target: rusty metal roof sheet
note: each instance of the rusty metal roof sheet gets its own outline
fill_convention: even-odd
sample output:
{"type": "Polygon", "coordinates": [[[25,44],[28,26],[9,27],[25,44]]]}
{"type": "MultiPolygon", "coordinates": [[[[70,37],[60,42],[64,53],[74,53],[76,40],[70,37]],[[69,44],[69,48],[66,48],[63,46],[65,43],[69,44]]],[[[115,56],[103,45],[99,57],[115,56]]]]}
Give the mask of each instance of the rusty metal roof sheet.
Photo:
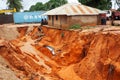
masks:
{"type": "Polygon", "coordinates": [[[80,3],[69,3],[67,4],[66,4],[57,8],[51,10],[46,12],[44,15],[65,15],[69,16],[74,15],[98,15],[101,11],[101,10],[94,8],[83,5],[80,3]]]}

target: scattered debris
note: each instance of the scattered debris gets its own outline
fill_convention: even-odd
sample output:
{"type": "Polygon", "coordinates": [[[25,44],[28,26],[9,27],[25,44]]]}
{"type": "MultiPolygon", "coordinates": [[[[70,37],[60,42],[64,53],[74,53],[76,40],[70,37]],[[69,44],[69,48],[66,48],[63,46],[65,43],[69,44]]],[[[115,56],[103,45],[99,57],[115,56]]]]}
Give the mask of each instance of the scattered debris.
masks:
{"type": "Polygon", "coordinates": [[[52,55],[55,55],[55,51],[53,47],[49,46],[45,46],[47,45],[43,46],[45,47],[51,51],[52,55]]]}

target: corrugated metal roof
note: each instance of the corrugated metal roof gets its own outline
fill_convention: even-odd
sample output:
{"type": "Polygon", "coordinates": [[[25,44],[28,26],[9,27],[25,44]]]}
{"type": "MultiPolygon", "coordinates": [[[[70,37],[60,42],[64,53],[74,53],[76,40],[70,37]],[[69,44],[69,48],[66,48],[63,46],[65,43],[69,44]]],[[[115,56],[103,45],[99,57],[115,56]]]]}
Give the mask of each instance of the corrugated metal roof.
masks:
{"type": "Polygon", "coordinates": [[[67,4],[66,4],[57,8],[51,10],[45,13],[44,15],[65,15],[69,16],[74,15],[98,15],[101,11],[101,10],[94,8],[83,5],[80,3],[69,3],[67,4]]]}

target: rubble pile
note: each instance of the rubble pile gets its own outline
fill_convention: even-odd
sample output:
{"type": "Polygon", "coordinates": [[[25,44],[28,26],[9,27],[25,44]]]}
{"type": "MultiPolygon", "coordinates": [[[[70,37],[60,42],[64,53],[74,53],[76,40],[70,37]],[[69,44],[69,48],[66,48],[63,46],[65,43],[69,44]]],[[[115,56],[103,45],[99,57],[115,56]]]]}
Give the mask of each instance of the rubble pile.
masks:
{"type": "Polygon", "coordinates": [[[120,56],[119,52],[120,44],[120,28],[118,27],[104,28],[98,28],[86,30],[66,30],[56,29],[48,27],[43,26],[42,28],[34,27],[34,29],[30,31],[27,30],[29,29],[23,28],[25,29],[20,28],[18,31],[20,37],[17,38],[12,40],[8,41],[1,39],[0,42],[0,55],[5,59],[8,61],[10,69],[12,69],[17,77],[21,80],[119,80],[120,78],[120,69],[119,64],[120,56]]]}

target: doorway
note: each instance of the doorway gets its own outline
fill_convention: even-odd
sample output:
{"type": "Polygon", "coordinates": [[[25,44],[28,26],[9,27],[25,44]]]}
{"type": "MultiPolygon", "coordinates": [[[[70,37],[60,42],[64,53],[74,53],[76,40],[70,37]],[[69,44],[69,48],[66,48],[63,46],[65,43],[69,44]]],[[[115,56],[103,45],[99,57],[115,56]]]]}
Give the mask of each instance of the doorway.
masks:
{"type": "Polygon", "coordinates": [[[54,26],[54,16],[52,16],[52,26],[54,26]]]}

